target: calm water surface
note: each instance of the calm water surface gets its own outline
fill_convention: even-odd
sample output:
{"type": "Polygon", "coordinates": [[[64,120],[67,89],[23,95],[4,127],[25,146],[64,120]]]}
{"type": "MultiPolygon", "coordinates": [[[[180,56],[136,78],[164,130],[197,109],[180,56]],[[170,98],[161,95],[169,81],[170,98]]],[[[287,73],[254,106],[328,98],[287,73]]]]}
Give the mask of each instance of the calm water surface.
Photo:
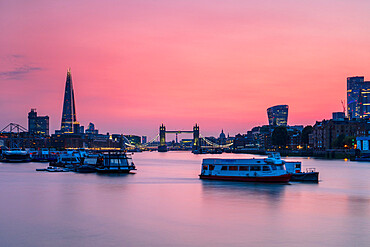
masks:
{"type": "Polygon", "coordinates": [[[251,158],[251,155],[236,154],[210,155],[196,155],[186,152],[171,152],[165,153],[145,152],[135,154],[133,158],[138,170],[135,174],[116,176],[89,174],[36,172],[35,168],[41,168],[47,165],[39,163],[15,164],[0,163],[0,246],[285,246],[370,246],[370,163],[346,162],[342,160],[331,161],[299,158],[286,158],[301,161],[303,168],[316,167],[320,172],[321,183],[317,184],[292,183],[288,185],[209,181],[198,180],[201,160],[207,157],[226,157],[251,158]]]}

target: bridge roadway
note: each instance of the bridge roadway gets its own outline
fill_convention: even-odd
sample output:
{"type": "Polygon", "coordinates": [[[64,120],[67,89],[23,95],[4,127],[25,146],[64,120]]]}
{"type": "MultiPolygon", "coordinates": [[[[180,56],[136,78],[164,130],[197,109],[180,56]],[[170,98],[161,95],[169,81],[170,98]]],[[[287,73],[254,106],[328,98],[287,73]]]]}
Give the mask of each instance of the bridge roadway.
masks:
{"type": "Polygon", "coordinates": [[[178,133],[176,134],[185,133],[193,133],[194,131],[183,130],[171,131],[167,131],[166,129],[165,133],[175,134],[178,133]]]}

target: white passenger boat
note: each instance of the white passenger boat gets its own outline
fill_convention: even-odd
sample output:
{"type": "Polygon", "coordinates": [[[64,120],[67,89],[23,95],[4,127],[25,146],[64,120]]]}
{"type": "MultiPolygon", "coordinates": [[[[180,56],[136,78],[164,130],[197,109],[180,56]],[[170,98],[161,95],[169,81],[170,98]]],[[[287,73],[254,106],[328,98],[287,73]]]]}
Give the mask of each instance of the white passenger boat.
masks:
{"type": "Polygon", "coordinates": [[[291,174],[286,171],[284,161],[280,159],[280,153],[271,153],[268,158],[262,159],[217,159],[211,158],[203,159],[201,174],[199,175],[200,179],[224,180],[233,181],[258,182],[268,182],[285,183],[290,181],[291,174]]]}

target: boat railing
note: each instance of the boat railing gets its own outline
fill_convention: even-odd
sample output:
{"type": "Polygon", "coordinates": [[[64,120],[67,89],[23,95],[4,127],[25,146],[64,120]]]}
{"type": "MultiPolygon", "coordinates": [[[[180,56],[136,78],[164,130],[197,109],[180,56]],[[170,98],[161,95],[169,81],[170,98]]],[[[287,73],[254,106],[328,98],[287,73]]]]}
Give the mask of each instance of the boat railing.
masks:
{"type": "Polygon", "coordinates": [[[316,168],[306,168],[306,171],[307,173],[316,172],[316,168]]]}

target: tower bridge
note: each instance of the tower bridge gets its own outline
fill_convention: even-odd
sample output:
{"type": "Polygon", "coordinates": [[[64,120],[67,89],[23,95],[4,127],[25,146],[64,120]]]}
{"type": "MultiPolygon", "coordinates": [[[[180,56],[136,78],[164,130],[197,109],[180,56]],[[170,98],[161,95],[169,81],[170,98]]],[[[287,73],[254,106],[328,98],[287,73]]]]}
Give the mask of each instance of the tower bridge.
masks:
{"type": "Polygon", "coordinates": [[[159,140],[158,151],[161,152],[167,152],[168,150],[166,140],[166,134],[180,134],[182,133],[193,134],[192,145],[192,151],[195,152],[199,151],[203,148],[209,149],[209,148],[213,149],[220,148],[227,148],[234,144],[233,143],[229,143],[225,145],[218,144],[213,142],[200,134],[200,129],[198,124],[193,125],[193,130],[167,130],[165,125],[161,124],[159,128],[159,134],[147,143],[139,145],[135,145],[131,144],[127,138],[123,136],[124,140],[126,146],[132,148],[143,148],[148,147],[154,142],[159,140]]]}
{"type": "Polygon", "coordinates": [[[160,144],[158,147],[158,152],[165,152],[167,151],[166,138],[166,134],[169,133],[177,134],[184,133],[193,133],[193,139],[192,150],[199,150],[200,146],[199,137],[199,127],[196,123],[193,127],[193,130],[174,130],[170,131],[166,130],[166,128],[163,123],[162,124],[159,129],[159,132],[160,144]]]}

